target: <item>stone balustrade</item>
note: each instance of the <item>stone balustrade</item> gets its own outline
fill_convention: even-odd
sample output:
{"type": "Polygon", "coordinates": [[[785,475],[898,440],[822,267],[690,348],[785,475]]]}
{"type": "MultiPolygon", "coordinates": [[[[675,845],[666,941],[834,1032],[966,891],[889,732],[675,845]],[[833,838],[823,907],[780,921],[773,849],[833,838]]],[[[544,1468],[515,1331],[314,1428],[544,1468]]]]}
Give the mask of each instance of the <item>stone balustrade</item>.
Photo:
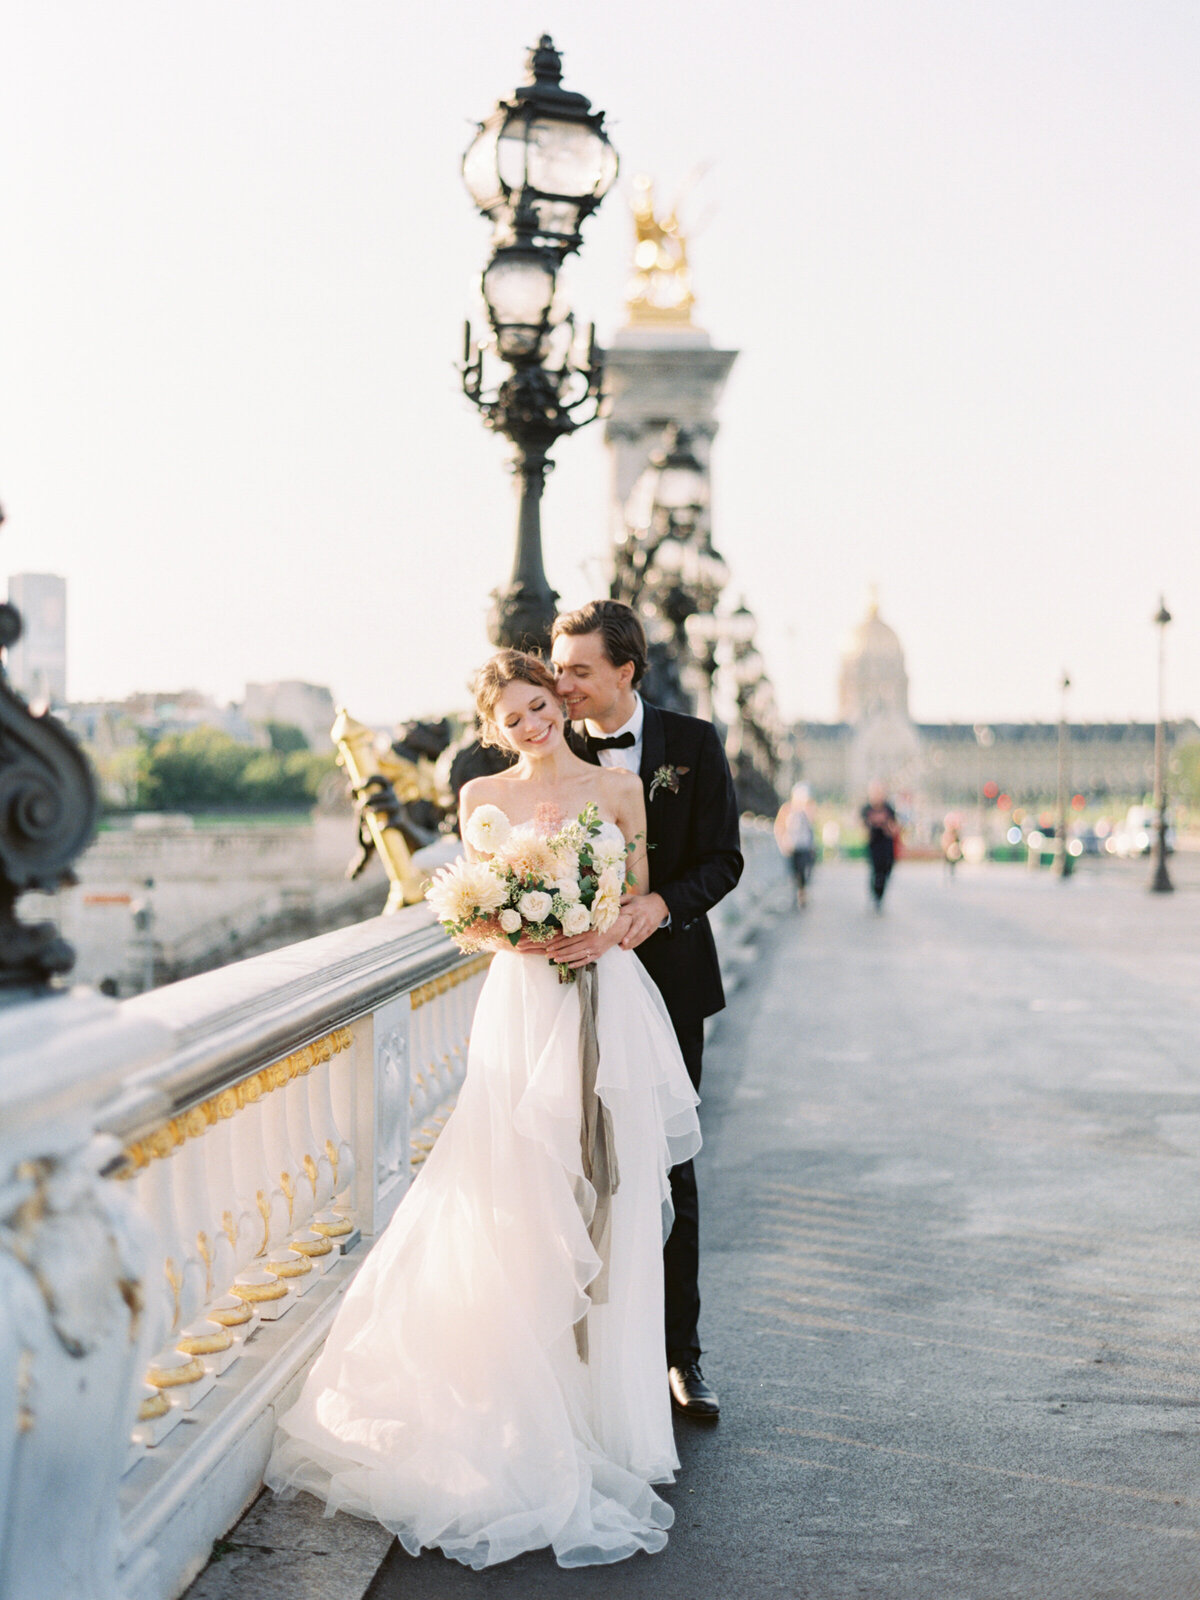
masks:
{"type": "MultiPolygon", "coordinates": [[[[0,1010],[0,1594],[12,1600],[169,1600],[180,1593],[259,1487],[278,1412],[290,1403],[353,1275],[440,1133],[463,1078],[474,1002],[489,958],[461,956],[420,905],[117,1003],[83,989],[29,998],[0,1010]]],[[[731,964],[784,879],[768,828],[747,826],[744,883],[721,909],[717,935],[731,964]]]]}

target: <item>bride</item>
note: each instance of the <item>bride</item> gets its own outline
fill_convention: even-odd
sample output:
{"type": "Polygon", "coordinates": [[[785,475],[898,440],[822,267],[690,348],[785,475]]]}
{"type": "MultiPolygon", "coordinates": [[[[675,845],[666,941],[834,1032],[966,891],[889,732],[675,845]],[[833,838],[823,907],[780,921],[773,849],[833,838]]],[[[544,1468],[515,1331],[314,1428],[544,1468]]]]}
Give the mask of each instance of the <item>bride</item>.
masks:
{"type": "MultiPolygon", "coordinates": [[[[604,934],[593,932],[572,964],[596,963],[597,1095],[612,1119],[617,1173],[602,1261],[588,1231],[597,1197],[581,1162],[581,984],[560,983],[545,946],[500,943],[473,1018],[466,1080],[453,1115],[415,1182],[353,1282],[298,1401],[280,1422],[265,1481],[279,1493],[312,1492],[336,1510],[379,1521],[413,1554],[432,1546],[476,1569],[548,1546],[563,1567],[605,1563],[662,1549],[674,1514],[649,1486],[673,1481],[676,1469],[663,1334],[662,1244],[672,1222],[668,1170],[700,1148],[696,1101],[660,994],[633,953],[619,948],[624,920],[604,934]]],[[[502,650],[478,674],[475,697],[486,737],[518,754],[513,768],[465,785],[460,800],[463,834],[480,804],[497,805],[514,825],[575,817],[590,802],[634,844],[631,868],[643,891],[647,880],[643,790],[636,774],[588,764],[571,752],[552,675],[536,657],[502,650]]]]}

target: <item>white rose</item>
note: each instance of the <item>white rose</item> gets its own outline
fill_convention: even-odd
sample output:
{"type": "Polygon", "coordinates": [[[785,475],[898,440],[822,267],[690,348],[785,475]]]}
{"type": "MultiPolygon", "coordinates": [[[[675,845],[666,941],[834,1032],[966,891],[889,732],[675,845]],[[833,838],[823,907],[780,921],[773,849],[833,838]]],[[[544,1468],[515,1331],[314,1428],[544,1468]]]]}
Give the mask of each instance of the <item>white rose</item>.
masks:
{"type": "Polygon", "coordinates": [[[534,890],[523,894],[518,902],[518,908],[522,917],[529,923],[540,923],[550,914],[552,907],[552,897],[544,891],[534,890]]]}
{"type": "Polygon", "coordinates": [[[569,906],[562,915],[561,919],[563,931],[567,936],[573,936],[587,932],[591,924],[591,917],[587,907],[580,903],[576,903],[569,906]]]}
{"type": "Polygon", "coordinates": [[[500,926],[503,932],[510,934],[519,930],[521,926],[521,916],[517,911],[511,908],[506,908],[500,912],[499,919],[500,926]]]}
{"type": "Polygon", "coordinates": [[[503,811],[495,805],[483,804],[473,811],[465,826],[465,838],[472,848],[485,853],[494,853],[506,843],[512,830],[509,820],[503,811]]]}
{"type": "Polygon", "coordinates": [[[580,900],[580,887],[576,878],[563,877],[555,880],[553,887],[563,900],[571,904],[580,900]]]}
{"type": "Polygon", "coordinates": [[[606,840],[598,841],[593,848],[593,860],[596,866],[602,871],[616,866],[625,862],[627,854],[624,839],[617,842],[606,840]]]}

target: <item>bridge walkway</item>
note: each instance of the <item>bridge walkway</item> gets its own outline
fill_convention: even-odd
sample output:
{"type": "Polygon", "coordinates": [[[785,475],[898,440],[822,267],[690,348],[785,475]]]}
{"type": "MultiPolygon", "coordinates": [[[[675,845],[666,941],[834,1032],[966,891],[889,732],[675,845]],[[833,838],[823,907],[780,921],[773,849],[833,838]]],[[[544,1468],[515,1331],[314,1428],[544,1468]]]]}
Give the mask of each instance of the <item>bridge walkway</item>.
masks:
{"type": "Polygon", "coordinates": [[[677,1516],[667,1551],[607,1569],[561,1572],[544,1552],[478,1575],[431,1553],[413,1561],[373,1528],[259,1502],[191,1592],[192,1600],[213,1600],[254,1578],[256,1594],[379,1600],[483,1600],[493,1595],[681,1600],[777,1596],[793,1600],[1030,1600],[1182,1600],[1200,1594],[1199,1281],[1195,1263],[1200,1208],[1199,883],[1168,898],[1146,895],[1141,872],[1106,863],[1065,884],[1016,868],[965,870],[951,883],[938,867],[907,863],[898,868],[883,916],[868,911],[861,866],[819,870],[808,910],[775,922],[708,1051],[702,1169],[706,1367],[724,1402],[718,1427],[678,1426],[683,1472],[669,1495],[677,1516]],[[330,1548],[349,1564],[339,1589],[330,1548]]]}

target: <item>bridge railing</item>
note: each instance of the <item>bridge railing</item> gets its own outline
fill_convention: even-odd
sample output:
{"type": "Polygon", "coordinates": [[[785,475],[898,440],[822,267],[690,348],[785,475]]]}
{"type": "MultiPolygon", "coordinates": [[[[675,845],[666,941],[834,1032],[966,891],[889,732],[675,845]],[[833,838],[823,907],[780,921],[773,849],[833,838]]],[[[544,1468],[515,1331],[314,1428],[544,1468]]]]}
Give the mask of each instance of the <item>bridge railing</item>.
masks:
{"type": "MultiPolygon", "coordinates": [[[[0,1519],[0,1594],[13,1600],[166,1600],[180,1593],[258,1489],[279,1410],[289,1405],[373,1236],[385,1225],[445,1122],[465,1072],[470,1023],[488,957],[465,958],[449,944],[424,907],[413,907],[117,1003],[83,989],[35,999],[0,1010],[0,1519]]],[[[727,955],[756,927],[781,877],[770,830],[746,828],[747,875],[718,917],[718,937],[727,955]]]]}

